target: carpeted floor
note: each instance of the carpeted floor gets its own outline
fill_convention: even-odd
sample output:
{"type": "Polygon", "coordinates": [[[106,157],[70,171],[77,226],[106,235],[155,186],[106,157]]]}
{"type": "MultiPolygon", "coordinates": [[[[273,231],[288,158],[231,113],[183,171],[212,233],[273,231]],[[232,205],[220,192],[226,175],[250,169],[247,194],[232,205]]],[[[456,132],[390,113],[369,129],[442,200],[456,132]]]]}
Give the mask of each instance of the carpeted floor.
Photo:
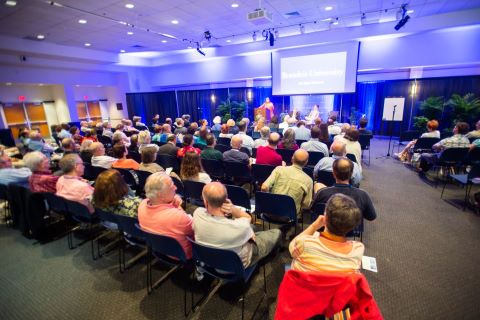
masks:
{"type": "MultiPolygon", "coordinates": [[[[440,199],[441,185],[437,189],[399,162],[392,159],[374,159],[386,152],[388,141],[376,139],[372,141],[372,159],[370,167],[363,165],[365,178],[361,186],[370,193],[378,213],[378,220],[367,224],[364,239],[367,255],[377,258],[378,273],[364,271],[385,319],[480,319],[480,309],[477,304],[480,296],[480,255],[476,254],[480,246],[480,217],[468,209],[464,211],[459,207],[440,199]]],[[[150,295],[145,292],[145,267],[143,260],[121,275],[118,271],[116,250],[96,261],[91,260],[89,244],[69,251],[65,237],[43,245],[23,237],[16,231],[1,224],[0,229],[0,319],[150,319],[183,319],[183,287],[187,286],[196,292],[195,299],[200,297],[201,289],[194,283],[187,281],[186,273],[178,272],[150,295]]],[[[202,319],[240,319],[241,304],[238,300],[238,287],[226,285],[194,318],[202,319]]],[[[268,298],[264,300],[255,319],[273,318],[276,304],[276,293],[284,271],[284,264],[290,261],[287,251],[281,251],[267,267],[268,298]]],[[[262,277],[261,272],[254,277],[246,295],[246,317],[250,318],[261,295],[262,277]]],[[[444,198],[462,200],[463,190],[456,186],[448,186],[444,198]]],[[[156,276],[163,274],[165,269],[160,268],[155,271],[156,276]]]]}

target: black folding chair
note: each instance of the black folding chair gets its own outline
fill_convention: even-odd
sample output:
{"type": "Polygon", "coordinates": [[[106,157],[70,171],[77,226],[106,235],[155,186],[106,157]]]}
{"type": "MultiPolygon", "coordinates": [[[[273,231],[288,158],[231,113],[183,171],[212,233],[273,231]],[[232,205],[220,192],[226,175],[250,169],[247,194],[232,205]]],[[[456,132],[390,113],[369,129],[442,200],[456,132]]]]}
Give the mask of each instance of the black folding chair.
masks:
{"type": "Polygon", "coordinates": [[[245,208],[246,212],[250,213],[251,211],[251,204],[249,195],[246,190],[241,187],[227,184],[225,186],[227,190],[228,197],[232,202],[234,205],[239,206],[245,208]]]}
{"type": "Polygon", "coordinates": [[[359,140],[358,140],[361,146],[362,154],[362,159],[363,157],[363,152],[364,150],[368,150],[368,163],[365,164],[370,165],[370,159],[371,155],[370,150],[371,138],[372,140],[373,135],[369,134],[360,134],[359,136],[359,140]]]}
{"type": "MultiPolygon", "coordinates": [[[[110,249],[115,247],[122,239],[122,236],[119,230],[118,226],[117,215],[111,212],[106,211],[98,208],[96,208],[95,213],[99,219],[102,225],[111,232],[116,233],[114,240],[107,244],[104,248],[104,253],[101,252],[100,243],[100,239],[111,233],[105,232],[93,240],[97,242],[97,255],[99,258],[103,256],[110,251],[110,249]]],[[[120,250],[119,252],[119,267],[120,265],[120,250]]]]}
{"type": "MultiPolygon", "coordinates": [[[[224,282],[241,282],[244,288],[251,278],[258,264],[251,265],[245,268],[239,256],[233,251],[215,248],[200,244],[190,239],[189,239],[192,244],[192,248],[193,260],[196,262],[197,266],[201,266],[204,272],[211,276],[220,280],[213,289],[196,303],[194,305],[194,312],[198,312],[203,308],[219,289],[224,282]]],[[[265,272],[265,266],[263,266],[264,284],[264,292],[261,299],[257,305],[254,313],[253,318],[258,308],[266,295],[267,291],[265,272]]],[[[242,304],[242,320],[244,317],[245,294],[243,289],[241,298],[242,304]]],[[[192,301],[193,299],[193,291],[192,293],[192,301]]]]}
{"type": "Polygon", "coordinates": [[[348,153],[347,152],[346,157],[352,161],[353,162],[358,163],[355,155],[350,153],[348,153]]]}
{"type": "Polygon", "coordinates": [[[4,218],[7,225],[11,224],[12,223],[12,219],[10,210],[9,203],[8,186],[3,184],[0,184],[0,200],[2,200],[4,204],[4,218]]]}
{"type": "Polygon", "coordinates": [[[400,148],[400,145],[403,145],[403,142],[409,142],[413,140],[418,139],[420,135],[419,131],[415,130],[412,130],[408,131],[404,131],[400,133],[397,149],[398,152],[400,148]]]}
{"type": "Polygon", "coordinates": [[[480,147],[475,147],[469,151],[466,160],[466,165],[470,165],[479,164],[480,162],[480,147]]]}
{"type": "Polygon", "coordinates": [[[262,225],[264,228],[264,222],[267,221],[270,228],[270,223],[285,225],[294,225],[296,235],[297,229],[297,215],[295,203],[292,197],[287,195],[262,192],[255,192],[255,216],[262,220],[262,225]]]}
{"type": "Polygon", "coordinates": [[[435,166],[437,169],[437,177],[436,181],[438,182],[440,168],[444,168],[443,172],[446,176],[451,170],[455,175],[455,170],[461,167],[464,163],[467,158],[469,152],[469,148],[449,148],[442,151],[442,152],[435,166]]]}
{"type": "Polygon", "coordinates": [[[179,162],[177,158],[167,154],[157,154],[157,156],[156,163],[160,165],[162,168],[166,169],[171,167],[172,168],[174,172],[179,173],[180,166],[179,162]]]}
{"type": "Polygon", "coordinates": [[[223,153],[231,149],[231,146],[230,145],[216,144],[215,147],[215,149],[223,153]]]}
{"type": "MultiPolygon", "coordinates": [[[[480,165],[475,163],[467,174],[449,174],[448,176],[452,181],[457,183],[464,187],[465,187],[465,194],[463,210],[465,210],[468,203],[468,199],[473,185],[477,185],[480,184],[480,181],[474,178],[480,178],[480,165]]],[[[442,199],[448,179],[446,179],[441,194],[442,199]]]]}
{"type": "Polygon", "coordinates": [[[206,173],[208,173],[210,177],[214,180],[218,180],[222,181],[224,179],[225,173],[224,169],[223,162],[219,160],[213,160],[201,159],[202,166],[206,173]]]}
{"type": "Polygon", "coordinates": [[[252,158],[256,158],[257,152],[257,148],[252,148],[252,158]]]}
{"type": "Polygon", "coordinates": [[[231,140],[231,138],[221,137],[220,136],[217,140],[217,145],[220,144],[227,146],[230,146],[231,140]]]}
{"type": "Polygon", "coordinates": [[[139,153],[135,151],[128,151],[127,157],[128,159],[132,159],[139,163],[141,163],[141,157],[140,153],[139,153]]]}
{"type": "Polygon", "coordinates": [[[138,180],[136,187],[136,195],[139,196],[144,196],[144,187],[146,183],[146,181],[151,174],[151,172],[140,170],[134,170],[134,172],[137,176],[138,180]]]}
{"type": "Polygon", "coordinates": [[[193,146],[194,147],[199,149],[202,150],[206,148],[206,145],[197,143],[194,143],[193,146]]]}
{"type": "Polygon", "coordinates": [[[234,184],[241,185],[248,183],[250,187],[250,195],[252,194],[252,190],[253,180],[251,175],[249,166],[244,163],[224,161],[225,175],[228,180],[234,184]]]}
{"type": "Polygon", "coordinates": [[[123,239],[122,244],[120,247],[119,256],[119,267],[121,274],[126,270],[132,266],[140,259],[147,254],[148,251],[146,247],[145,236],[144,232],[136,227],[136,224],[138,224],[138,220],[135,218],[122,215],[117,215],[116,218],[118,225],[119,229],[123,235],[123,239]],[[128,244],[134,246],[138,247],[142,249],[139,253],[126,262],[125,259],[125,254],[126,248],[128,244]]]}
{"type": "Polygon", "coordinates": [[[295,150],[287,149],[281,149],[278,148],[277,147],[276,152],[282,156],[282,160],[288,165],[291,165],[292,161],[293,153],[294,155],[295,150]]]}
{"type": "Polygon", "coordinates": [[[432,152],[432,146],[441,140],[438,138],[419,138],[416,142],[413,148],[413,153],[419,153],[432,152]]]}
{"type": "Polygon", "coordinates": [[[136,190],[138,186],[139,182],[138,176],[136,174],[134,170],[125,169],[121,168],[115,168],[115,170],[119,171],[120,174],[123,178],[125,182],[131,189],[136,190]]]}
{"type": "Polygon", "coordinates": [[[319,182],[329,187],[335,184],[336,181],[333,175],[333,173],[334,172],[321,170],[317,172],[316,182],[319,182]]]}
{"type": "Polygon", "coordinates": [[[101,135],[97,135],[97,140],[102,143],[105,147],[106,148],[110,148],[112,145],[112,141],[110,137],[101,135]]]}
{"type": "Polygon", "coordinates": [[[202,194],[203,189],[205,185],[206,184],[201,182],[188,180],[183,180],[184,193],[184,197],[185,201],[195,205],[198,206],[204,206],[202,194]]]}
{"type": "Polygon", "coordinates": [[[176,193],[183,197],[184,195],[184,186],[181,180],[175,177],[171,176],[171,178],[173,182],[176,187],[177,188],[176,193]]]}
{"type": "Polygon", "coordinates": [[[304,140],[296,139],[296,143],[299,147],[303,144],[302,143],[309,141],[308,140],[304,140]]]}
{"type": "Polygon", "coordinates": [[[246,154],[250,157],[251,157],[251,153],[249,149],[245,147],[241,147],[240,150],[242,152],[246,154]]]}
{"type": "Polygon", "coordinates": [[[311,166],[314,167],[325,155],[321,152],[316,152],[310,151],[308,152],[309,156],[307,166],[311,166]]]}
{"type": "Polygon", "coordinates": [[[269,177],[275,168],[276,167],[271,165],[257,164],[253,164],[252,167],[251,172],[256,185],[261,186],[265,180],[269,177]]]}
{"type": "Polygon", "coordinates": [[[83,178],[90,181],[95,181],[98,175],[102,172],[108,169],[106,169],[102,167],[92,166],[92,165],[88,163],[84,163],[84,173],[83,178]]]}

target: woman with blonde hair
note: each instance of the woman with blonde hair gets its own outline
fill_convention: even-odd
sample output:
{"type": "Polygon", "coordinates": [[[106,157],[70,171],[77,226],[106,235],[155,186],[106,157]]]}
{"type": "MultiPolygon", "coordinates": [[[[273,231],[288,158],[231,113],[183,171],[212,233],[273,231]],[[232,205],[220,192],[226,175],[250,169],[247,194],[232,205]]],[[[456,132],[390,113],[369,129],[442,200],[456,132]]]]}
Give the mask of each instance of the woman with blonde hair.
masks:
{"type": "Polygon", "coordinates": [[[200,160],[200,156],[194,152],[187,152],[184,157],[181,165],[180,176],[182,180],[189,180],[201,182],[205,183],[209,183],[212,181],[209,175],[203,171],[200,160]]]}

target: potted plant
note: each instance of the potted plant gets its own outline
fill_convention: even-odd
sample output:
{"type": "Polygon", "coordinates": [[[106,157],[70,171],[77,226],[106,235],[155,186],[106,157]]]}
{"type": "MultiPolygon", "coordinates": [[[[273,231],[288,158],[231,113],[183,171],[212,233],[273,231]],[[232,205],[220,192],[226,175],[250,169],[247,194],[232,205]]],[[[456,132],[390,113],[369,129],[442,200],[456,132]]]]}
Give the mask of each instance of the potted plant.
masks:
{"type": "Polygon", "coordinates": [[[244,116],[245,111],[246,107],[245,106],[245,102],[239,102],[234,100],[230,100],[228,97],[226,101],[221,101],[216,110],[216,114],[222,117],[222,123],[226,123],[227,119],[233,119],[237,122],[241,120],[244,116]]]}
{"type": "Polygon", "coordinates": [[[474,93],[468,93],[462,97],[458,94],[453,94],[451,98],[444,104],[452,109],[453,117],[453,122],[455,123],[459,121],[466,122],[471,125],[478,120],[480,112],[480,98],[475,98],[474,93]]]}
{"type": "Polygon", "coordinates": [[[440,96],[439,97],[435,97],[431,96],[433,97],[429,97],[420,103],[420,109],[422,112],[423,116],[430,120],[440,120],[442,117],[442,115],[444,107],[444,98],[440,96]]]}

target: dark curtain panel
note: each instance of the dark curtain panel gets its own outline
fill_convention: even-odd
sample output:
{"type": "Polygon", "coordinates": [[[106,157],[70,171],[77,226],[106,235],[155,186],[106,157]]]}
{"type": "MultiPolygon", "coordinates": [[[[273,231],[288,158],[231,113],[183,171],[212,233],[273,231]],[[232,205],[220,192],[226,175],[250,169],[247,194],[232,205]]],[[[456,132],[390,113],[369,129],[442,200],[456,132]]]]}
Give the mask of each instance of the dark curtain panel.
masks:
{"type": "Polygon", "coordinates": [[[127,101],[127,109],[130,117],[137,115],[142,117],[142,120],[145,124],[150,125],[151,120],[155,114],[159,114],[162,122],[167,117],[174,119],[178,116],[177,111],[176,100],[174,91],[170,91],[166,92],[146,93],[127,93],[126,99],[127,101]]]}
{"type": "Polygon", "coordinates": [[[228,95],[228,89],[209,89],[205,90],[199,90],[177,91],[179,110],[180,115],[187,114],[191,115],[192,120],[196,121],[200,119],[207,119],[210,123],[216,113],[216,109],[219,104],[227,99],[228,95]]]}

